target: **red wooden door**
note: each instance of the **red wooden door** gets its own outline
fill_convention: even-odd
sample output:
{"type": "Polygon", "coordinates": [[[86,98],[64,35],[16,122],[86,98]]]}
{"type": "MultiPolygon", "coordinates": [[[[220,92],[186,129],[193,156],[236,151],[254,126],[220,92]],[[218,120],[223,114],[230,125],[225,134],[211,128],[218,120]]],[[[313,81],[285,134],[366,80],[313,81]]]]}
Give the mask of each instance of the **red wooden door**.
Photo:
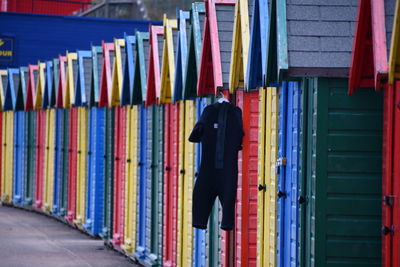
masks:
{"type": "Polygon", "coordinates": [[[36,183],[35,200],[34,207],[40,209],[43,205],[44,169],[45,156],[46,144],[46,110],[38,110],[36,114],[37,122],[36,137],[37,135],[36,158],[36,183]]]}
{"type": "Polygon", "coordinates": [[[236,104],[242,109],[243,119],[243,127],[245,134],[243,138],[243,149],[239,154],[239,167],[237,200],[234,244],[234,266],[256,266],[257,250],[257,202],[258,168],[258,146],[259,92],[257,91],[246,93],[238,89],[236,92],[236,104]]]}
{"type": "Polygon", "coordinates": [[[115,109],[115,128],[114,151],[114,198],[113,231],[113,237],[111,241],[114,246],[119,246],[123,243],[124,231],[124,212],[125,208],[124,204],[125,188],[125,177],[126,155],[126,112],[127,106],[122,107],[118,106],[115,109]]]}
{"type": "MultiPolygon", "coordinates": [[[[0,112],[0,139],[1,141],[2,139],[3,133],[2,134],[3,129],[2,125],[3,121],[3,112],[0,112]]],[[[3,145],[2,141],[1,142],[0,140],[0,164],[1,163],[3,159],[2,152],[3,154],[3,145]]],[[[2,181],[2,171],[0,171],[0,193],[1,195],[2,181]]]]}
{"type": "Polygon", "coordinates": [[[400,224],[400,81],[398,80],[395,82],[393,96],[394,94],[394,102],[392,106],[393,110],[393,133],[392,142],[393,146],[392,157],[393,162],[392,163],[393,168],[392,183],[392,193],[394,197],[392,204],[392,211],[393,213],[391,230],[394,231],[388,235],[392,237],[392,247],[391,251],[392,259],[392,266],[400,266],[400,228],[399,230],[400,224]]]}
{"type": "Polygon", "coordinates": [[[171,267],[176,266],[177,246],[176,248],[177,240],[177,215],[178,193],[178,183],[179,169],[178,165],[179,155],[179,104],[165,104],[165,108],[164,157],[164,205],[164,221],[163,230],[164,234],[163,239],[163,266],[171,267]]]}

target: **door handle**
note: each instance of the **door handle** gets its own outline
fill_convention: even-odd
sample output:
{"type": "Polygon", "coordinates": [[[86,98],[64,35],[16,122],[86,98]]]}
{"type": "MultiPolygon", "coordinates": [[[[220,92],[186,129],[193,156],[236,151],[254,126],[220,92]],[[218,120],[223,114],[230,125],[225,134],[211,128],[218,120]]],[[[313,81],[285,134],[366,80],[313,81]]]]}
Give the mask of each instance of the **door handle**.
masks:
{"type": "Polygon", "coordinates": [[[300,196],[298,200],[299,204],[302,204],[306,202],[306,198],[304,196],[300,196]]]}
{"type": "Polygon", "coordinates": [[[280,191],[279,190],[277,194],[278,198],[280,198],[285,197],[285,199],[287,195],[286,192],[280,191]]]}
{"type": "Polygon", "coordinates": [[[266,191],[267,187],[266,188],[266,184],[262,185],[263,184],[259,184],[258,187],[258,191],[266,191]]]}

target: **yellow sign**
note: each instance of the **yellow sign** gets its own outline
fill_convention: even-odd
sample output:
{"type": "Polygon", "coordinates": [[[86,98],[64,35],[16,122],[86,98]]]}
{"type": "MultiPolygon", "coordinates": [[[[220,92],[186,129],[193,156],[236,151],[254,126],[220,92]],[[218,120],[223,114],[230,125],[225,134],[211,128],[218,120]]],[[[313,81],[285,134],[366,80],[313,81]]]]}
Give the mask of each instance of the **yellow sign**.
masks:
{"type": "Polygon", "coordinates": [[[8,38],[8,37],[6,38],[0,38],[0,61],[12,62],[13,60],[13,49],[14,39],[12,38],[8,38]]]}

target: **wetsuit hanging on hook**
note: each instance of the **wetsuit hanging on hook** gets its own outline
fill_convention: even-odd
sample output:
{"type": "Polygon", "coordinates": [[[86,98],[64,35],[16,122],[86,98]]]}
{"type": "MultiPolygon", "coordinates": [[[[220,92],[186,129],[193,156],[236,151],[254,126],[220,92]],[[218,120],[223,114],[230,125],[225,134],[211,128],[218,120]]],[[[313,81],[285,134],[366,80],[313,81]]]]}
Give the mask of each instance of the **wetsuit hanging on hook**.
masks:
{"type": "Polygon", "coordinates": [[[221,228],[225,230],[232,230],[234,226],[235,214],[235,204],[237,187],[238,171],[238,151],[241,150],[242,138],[244,134],[242,123],[242,112],[240,108],[228,102],[225,98],[221,98],[217,103],[207,106],[204,110],[199,120],[196,124],[189,138],[190,142],[201,142],[202,146],[202,155],[199,174],[195,184],[193,195],[193,227],[202,229],[206,229],[209,216],[217,195],[221,203],[223,212],[221,228]]]}

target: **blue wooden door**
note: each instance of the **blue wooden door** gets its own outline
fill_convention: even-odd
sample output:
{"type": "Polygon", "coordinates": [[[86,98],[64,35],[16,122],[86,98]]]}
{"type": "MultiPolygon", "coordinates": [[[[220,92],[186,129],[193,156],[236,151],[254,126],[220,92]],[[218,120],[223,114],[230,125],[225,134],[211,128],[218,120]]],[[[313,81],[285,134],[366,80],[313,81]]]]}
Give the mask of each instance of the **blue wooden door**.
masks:
{"type": "Polygon", "coordinates": [[[94,235],[98,235],[102,231],[103,219],[103,204],[102,197],[104,193],[104,189],[105,163],[104,159],[105,147],[105,108],[91,107],[89,114],[89,130],[87,170],[87,186],[86,209],[86,223],[84,226],[87,231],[94,235]]]}
{"type": "Polygon", "coordinates": [[[146,179],[147,175],[146,170],[147,140],[147,111],[144,106],[140,106],[140,111],[139,134],[139,161],[138,165],[139,169],[138,171],[139,175],[138,184],[138,218],[137,245],[137,249],[135,253],[135,257],[139,259],[144,259],[146,251],[145,249],[146,237],[145,231],[146,233],[146,179]]]}
{"type": "Polygon", "coordinates": [[[63,138],[65,138],[63,135],[63,116],[64,114],[62,109],[56,109],[55,130],[54,165],[54,179],[53,202],[53,208],[52,213],[58,215],[60,210],[61,204],[62,187],[63,159],[62,147],[63,145],[63,138]]]}
{"type": "Polygon", "coordinates": [[[298,219],[299,214],[298,209],[299,171],[300,127],[301,103],[301,89],[298,82],[288,82],[283,84],[280,90],[279,136],[279,143],[277,167],[279,173],[278,198],[278,266],[296,266],[298,259],[298,228],[299,224],[298,219]]]}
{"type": "Polygon", "coordinates": [[[24,192],[23,194],[24,185],[24,181],[23,177],[25,164],[21,164],[25,159],[24,147],[25,147],[24,137],[25,131],[25,115],[24,111],[16,111],[14,114],[14,176],[14,180],[13,184],[14,188],[13,197],[13,203],[18,206],[23,204],[24,198],[23,200],[24,192]]]}

